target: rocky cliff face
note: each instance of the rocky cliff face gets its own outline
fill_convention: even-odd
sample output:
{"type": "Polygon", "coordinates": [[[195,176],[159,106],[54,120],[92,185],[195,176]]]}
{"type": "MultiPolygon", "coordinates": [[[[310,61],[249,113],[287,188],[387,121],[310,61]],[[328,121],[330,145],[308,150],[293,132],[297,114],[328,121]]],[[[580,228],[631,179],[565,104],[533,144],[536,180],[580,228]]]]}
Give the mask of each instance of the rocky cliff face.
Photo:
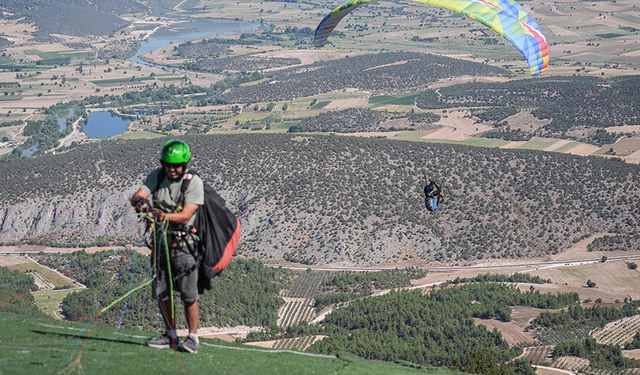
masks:
{"type": "Polygon", "coordinates": [[[26,239],[48,239],[55,243],[73,243],[79,241],[89,242],[93,239],[100,237],[121,238],[134,238],[137,233],[137,220],[128,202],[134,188],[124,191],[101,191],[87,192],[80,198],[76,196],[52,196],[45,199],[38,199],[28,200],[0,208],[0,242],[11,242],[26,239]]]}
{"type": "MultiPolygon", "coordinates": [[[[327,263],[359,264],[406,261],[469,259],[493,257],[530,257],[561,251],[577,239],[594,231],[630,233],[638,229],[640,214],[640,167],[598,158],[584,158],[541,152],[482,149],[330,136],[245,135],[189,138],[195,156],[193,164],[205,181],[213,185],[244,224],[239,252],[266,260],[284,259],[304,263],[327,263]],[[449,199],[435,216],[424,210],[420,179],[425,167],[434,177],[442,177],[449,199]],[[591,187],[594,180],[606,185],[610,194],[603,196],[591,187]]],[[[127,201],[146,174],[156,166],[160,141],[107,142],[79,147],[67,153],[0,165],[0,180],[12,182],[0,185],[0,241],[6,243],[25,241],[53,244],[88,244],[110,240],[122,243],[140,243],[142,229],[127,201]]]]}

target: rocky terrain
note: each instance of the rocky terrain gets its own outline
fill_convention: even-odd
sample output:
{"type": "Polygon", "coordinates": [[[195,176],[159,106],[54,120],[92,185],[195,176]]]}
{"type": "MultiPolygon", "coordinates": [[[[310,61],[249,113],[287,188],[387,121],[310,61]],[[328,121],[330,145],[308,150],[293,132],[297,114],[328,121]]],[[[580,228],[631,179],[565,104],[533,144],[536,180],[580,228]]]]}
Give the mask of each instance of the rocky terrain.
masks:
{"type": "MultiPolygon", "coordinates": [[[[287,260],[311,264],[368,264],[386,262],[529,257],[555,253],[593,232],[630,233],[637,229],[640,215],[640,167],[602,158],[587,158],[523,150],[502,150],[329,136],[239,135],[235,136],[201,136],[186,139],[192,144],[195,166],[207,182],[215,186],[244,223],[240,252],[269,261],[287,260]],[[439,212],[433,216],[424,210],[421,180],[424,172],[441,181],[449,197],[439,212]]],[[[108,241],[139,243],[141,226],[128,205],[128,199],[147,172],[156,166],[161,140],[115,141],[82,146],[66,153],[2,164],[0,179],[11,182],[0,186],[0,241],[7,243],[26,241],[47,244],[99,244],[108,241]]]]}

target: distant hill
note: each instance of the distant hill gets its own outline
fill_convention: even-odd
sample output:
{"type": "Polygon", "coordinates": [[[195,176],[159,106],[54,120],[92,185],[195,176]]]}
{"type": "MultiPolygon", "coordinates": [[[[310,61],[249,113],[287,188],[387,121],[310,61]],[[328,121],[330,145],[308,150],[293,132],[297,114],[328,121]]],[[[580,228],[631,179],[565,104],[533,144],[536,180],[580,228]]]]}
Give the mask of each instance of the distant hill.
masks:
{"type": "Polygon", "coordinates": [[[640,123],[640,102],[637,97],[640,86],[640,75],[602,78],[574,76],[516,80],[499,83],[491,83],[459,84],[438,89],[425,91],[416,96],[416,105],[422,109],[449,108],[472,108],[472,114],[484,122],[490,123],[502,131],[501,139],[510,133],[524,136],[528,139],[535,135],[547,137],[575,138],[596,144],[614,143],[617,137],[606,132],[604,128],[640,123]],[[520,129],[512,129],[505,120],[521,110],[530,111],[535,118],[543,121],[539,128],[533,123],[523,124],[520,129]]]}
{"type": "Polygon", "coordinates": [[[128,25],[130,23],[117,16],[123,14],[144,12],[149,11],[147,7],[134,0],[95,1],[75,0],[2,0],[0,4],[0,9],[13,13],[15,18],[25,18],[29,22],[35,23],[38,28],[36,36],[44,39],[52,34],[63,34],[83,36],[88,35],[107,35],[128,25]]]}
{"type": "Polygon", "coordinates": [[[5,338],[10,337],[14,344],[3,347],[3,358],[11,358],[11,362],[5,361],[2,371],[7,374],[46,373],[131,374],[167,373],[196,374],[212,373],[221,374],[416,374],[453,375],[461,373],[445,369],[417,368],[376,361],[367,361],[349,354],[338,357],[250,347],[202,339],[199,354],[193,355],[149,348],[143,344],[153,333],[119,329],[87,324],[73,324],[41,318],[17,315],[10,313],[0,313],[0,328],[5,338]]]}
{"type": "MultiPolygon", "coordinates": [[[[610,160],[524,150],[503,150],[334,136],[251,135],[200,136],[186,139],[192,144],[195,168],[217,189],[243,221],[242,254],[267,260],[287,259],[298,262],[324,264],[339,262],[367,264],[394,261],[477,259],[498,257],[521,258],[556,253],[593,232],[631,233],[638,228],[640,215],[640,166],[610,160]],[[432,215],[425,211],[421,183],[423,171],[441,181],[448,197],[439,213],[432,215]]],[[[46,244],[103,244],[110,239],[127,243],[140,241],[140,227],[128,204],[128,199],[145,174],[157,165],[158,151],[163,140],[143,141],[109,141],[82,146],[63,154],[2,164],[0,180],[14,182],[0,185],[0,241],[7,243],[24,240],[46,244]]]]}
{"type": "Polygon", "coordinates": [[[387,52],[375,54],[369,54],[350,57],[329,61],[322,61],[300,67],[294,67],[269,73],[269,80],[256,85],[238,87],[220,96],[220,100],[230,103],[249,103],[284,100],[351,88],[384,94],[395,93],[423,87],[440,79],[464,75],[479,76],[497,76],[509,74],[507,70],[475,62],[423,53],[407,52],[387,52]]]}

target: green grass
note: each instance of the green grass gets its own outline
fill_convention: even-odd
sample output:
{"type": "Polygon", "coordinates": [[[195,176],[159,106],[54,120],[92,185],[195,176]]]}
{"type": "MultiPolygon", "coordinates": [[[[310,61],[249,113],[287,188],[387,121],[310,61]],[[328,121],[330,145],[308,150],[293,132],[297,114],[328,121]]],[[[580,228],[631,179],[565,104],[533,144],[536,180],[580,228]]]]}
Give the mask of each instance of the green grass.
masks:
{"type": "Polygon", "coordinates": [[[202,339],[199,352],[195,355],[149,348],[143,344],[154,333],[124,330],[84,323],[69,323],[0,312],[0,329],[3,333],[3,354],[0,358],[0,364],[3,374],[64,374],[75,373],[98,374],[127,374],[131,373],[146,374],[156,373],[183,374],[333,374],[425,374],[452,375],[460,373],[446,369],[415,368],[398,364],[365,360],[348,354],[336,357],[326,356],[312,356],[290,351],[278,351],[202,339]]]}
{"type": "Polygon", "coordinates": [[[482,40],[485,45],[497,45],[499,43],[497,38],[487,38],[482,40]]]}
{"type": "Polygon", "coordinates": [[[44,290],[32,292],[32,294],[34,297],[36,305],[40,311],[49,316],[56,319],[61,319],[62,317],[58,312],[60,304],[65,297],[69,294],[75,291],[80,290],[79,288],[68,288],[70,289],[48,290],[44,290]]]}
{"type": "Polygon", "coordinates": [[[13,59],[9,56],[0,56],[0,65],[4,65],[13,64],[13,59]]]}
{"type": "Polygon", "coordinates": [[[35,49],[29,49],[25,50],[25,54],[33,56],[37,56],[44,60],[53,59],[57,59],[67,57],[73,60],[84,60],[91,59],[95,57],[95,52],[70,50],[62,51],[43,51],[35,49]]]}
{"type": "Polygon", "coordinates": [[[328,105],[331,101],[329,100],[323,100],[316,102],[314,105],[309,108],[310,109],[315,109],[313,110],[321,109],[328,105]]]}
{"type": "Polygon", "coordinates": [[[23,272],[27,272],[33,270],[37,271],[39,273],[49,281],[57,288],[61,288],[72,287],[75,285],[70,281],[59,274],[39,264],[34,262],[28,261],[28,262],[11,265],[7,266],[7,268],[18,271],[23,272]]]}
{"type": "Polygon", "coordinates": [[[414,105],[416,96],[419,95],[417,93],[401,96],[391,96],[387,95],[371,96],[369,99],[369,103],[375,106],[382,105],[414,105]]]}
{"type": "Polygon", "coordinates": [[[163,134],[146,131],[129,131],[119,136],[113,138],[116,139],[134,140],[138,139],[151,139],[164,137],[167,136],[163,134]]]}
{"type": "Polygon", "coordinates": [[[139,77],[135,77],[131,77],[110,79],[96,80],[90,81],[94,84],[99,85],[113,85],[125,83],[138,82],[143,81],[152,80],[156,77],[149,76],[139,77]]]}

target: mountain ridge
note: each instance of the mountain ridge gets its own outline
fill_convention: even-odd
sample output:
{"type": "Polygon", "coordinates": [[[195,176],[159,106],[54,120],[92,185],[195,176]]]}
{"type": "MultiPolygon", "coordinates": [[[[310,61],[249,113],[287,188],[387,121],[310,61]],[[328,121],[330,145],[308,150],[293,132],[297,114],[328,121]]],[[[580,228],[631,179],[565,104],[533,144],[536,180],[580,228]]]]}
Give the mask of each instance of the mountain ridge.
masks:
{"type": "MultiPolygon", "coordinates": [[[[555,253],[593,232],[631,233],[636,228],[640,210],[639,167],[615,161],[522,150],[510,151],[332,136],[235,135],[187,137],[194,154],[193,165],[205,179],[215,187],[244,223],[240,253],[265,260],[283,259],[306,264],[326,264],[340,262],[371,264],[403,260],[440,260],[529,257],[555,253]],[[421,181],[424,170],[442,181],[450,198],[437,215],[428,215],[424,209],[421,181]],[[594,188],[595,182],[607,187],[607,194],[594,188]]],[[[69,244],[75,241],[116,241],[139,243],[141,229],[128,204],[128,199],[146,174],[157,165],[157,153],[162,141],[116,141],[82,146],[63,154],[3,164],[0,179],[17,182],[0,187],[0,242],[11,243],[23,241],[50,244],[69,244]]]]}

